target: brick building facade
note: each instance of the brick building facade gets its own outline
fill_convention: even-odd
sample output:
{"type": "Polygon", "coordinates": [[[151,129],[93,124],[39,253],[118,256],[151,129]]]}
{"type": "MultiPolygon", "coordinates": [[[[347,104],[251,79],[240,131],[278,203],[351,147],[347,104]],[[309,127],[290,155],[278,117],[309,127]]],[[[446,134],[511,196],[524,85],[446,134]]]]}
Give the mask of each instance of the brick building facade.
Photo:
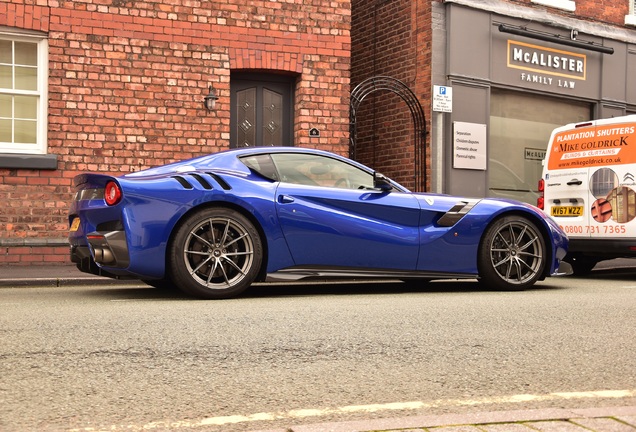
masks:
{"type": "Polygon", "coordinates": [[[320,148],[343,154],[348,153],[350,57],[350,0],[291,0],[271,1],[247,0],[111,1],[89,0],[3,0],[0,4],[0,197],[0,265],[14,264],[68,263],[66,236],[68,228],[67,211],[72,195],[72,177],[86,171],[121,174],[230,148],[236,140],[232,126],[233,82],[239,79],[258,85],[260,81],[282,83],[289,112],[282,120],[289,131],[278,144],[320,148]],[[202,103],[210,85],[219,97],[214,111],[208,112],[202,103]],[[311,128],[321,131],[318,138],[308,136],[311,128]]]}
{"type": "Polygon", "coordinates": [[[241,145],[234,109],[246,84],[272,83],[289,102],[291,112],[283,116],[289,130],[281,144],[320,148],[344,154],[354,150],[356,159],[389,175],[411,189],[474,196],[505,196],[531,202],[548,131],[564,122],[636,112],[636,84],[628,73],[636,68],[636,13],[633,0],[216,0],[205,2],[197,0],[128,2],[123,0],[3,0],[0,4],[0,195],[0,264],[67,262],[66,235],[72,177],[83,171],[124,173],[241,145]],[[585,60],[586,74],[577,77],[529,64],[516,66],[506,60],[510,46],[529,48],[536,57],[557,52],[585,60]],[[483,166],[455,166],[454,131],[467,125],[485,127],[483,166]],[[350,136],[350,93],[378,77],[388,77],[403,86],[396,89],[379,88],[364,94],[354,122],[356,134],[350,136]],[[433,110],[435,85],[453,90],[453,112],[433,110]],[[539,31],[553,40],[538,40],[532,35],[511,35],[498,30],[501,24],[519,30],[539,31]],[[208,112],[201,102],[211,86],[219,97],[215,110],[208,112]],[[18,114],[20,97],[37,101],[31,109],[18,114]],[[23,128],[24,135],[7,143],[5,131],[23,128]],[[421,111],[424,125],[419,130],[413,116],[421,111]],[[320,131],[319,137],[309,137],[312,127],[320,131]],[[31,46],[37,46],[37,55],[28,55],[31,46]],[[581,42],[578,46],[564,45],[564,41],[581,42]]]}
{"type": "MultiPolygon", "coordinates": [[[[431,20],[431,1],[396,0],[392,1],[376,1],[352,0],[352,87],[374,77],[388,76],[397,80],[413,92],[423,107],[430,107],[431,54],[432,29],[431,20]]],[[[357,118],[358,127],[356,159],[380,171],[413,190],[427,190],[425,177],[418,183],[414,177],[416,145],[414,125],[408,105],[398,92],[381,89],[370,94],[361,106],[357,118]]],[[[428,121],[425,130],[431,128],[428,121]]]]}
{"type": "MultiPolygon", "coordinates": [[[[537,184],[541,174],[541,157],[552,129],[569,122],[636,113],[636,84],[629,73],[636,68],[636,20],[634,0],[406,0],[378,1],[352,0],[352,88],[371,77],[386,75],[398,79],[416,94],[426,118],[426,144],[422,150],[426,180],[420,189],[457,195],[506,197],[536,204],[537,184]],[[581,59],[586,69],[581,76],[532,63],[555,57],[581,59]],[[467,166],[461,163],[465,146],[455,145],[455,133],[468,134],[475,130],[484,132],[469,150],[477,153],[479,162],[467,166]],[[452,111],[448,112],[433,109],[436,89],[452,94],[452,111]],[[514,50],[528,56],[528,63],[509,61],[514,50]],[[521,30],[520,34],[505,33],[499,30],[502,23],[505,29],[521,30]]],[[[368,97],[355,120],[360,126],[356,139],[358,159],[413,187],[409,179],[415,157],[413,122],[403,101],[389,91],[376,91],[368,97]]]]}

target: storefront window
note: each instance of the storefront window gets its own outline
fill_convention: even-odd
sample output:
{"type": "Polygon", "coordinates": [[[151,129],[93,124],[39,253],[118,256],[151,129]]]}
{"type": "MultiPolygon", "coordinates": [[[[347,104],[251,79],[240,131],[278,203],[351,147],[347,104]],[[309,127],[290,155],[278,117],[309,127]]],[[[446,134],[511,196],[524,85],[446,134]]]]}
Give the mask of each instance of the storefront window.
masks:
{"type": "Polygon", "coordinates": [[[570,123],[591,120],[591,107],[588,103],[502,90],[493,89],[491,93],[491,106],[488,173],[489,196],[515,199],[536,205],[538,194],[538,182],[541,176],[542,162],[552,130],[557,127],[570,123]]]}

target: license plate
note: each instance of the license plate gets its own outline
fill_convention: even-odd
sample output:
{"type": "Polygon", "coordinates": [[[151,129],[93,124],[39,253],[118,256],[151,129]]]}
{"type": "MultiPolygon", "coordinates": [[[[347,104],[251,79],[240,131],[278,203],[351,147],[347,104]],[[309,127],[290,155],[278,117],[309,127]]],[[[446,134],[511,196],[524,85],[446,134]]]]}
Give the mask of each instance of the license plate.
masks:
{"type": "Polygon", "coordinates": [[[77,217],[73,219],[70,229],[70,232],[75,232],[79,229],[80,225],[80,219],[81,218],[77,217]]]}
{"type": "Polygon", "coordinates": [[[583,206],[552,206],[551,209],[551,215],[555,217],[581,216],[583,215],[583,206]]]}

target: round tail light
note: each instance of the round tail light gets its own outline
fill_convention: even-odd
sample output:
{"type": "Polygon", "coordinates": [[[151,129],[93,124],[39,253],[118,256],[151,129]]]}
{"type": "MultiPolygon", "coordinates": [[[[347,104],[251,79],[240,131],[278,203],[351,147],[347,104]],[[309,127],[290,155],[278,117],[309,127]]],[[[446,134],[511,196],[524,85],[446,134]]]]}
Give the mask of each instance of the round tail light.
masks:
{"type": "Polygon", "coordinates": [[[107,204],[111,206],[115,205],[121,201],[122,196],[122,192],[118,184],[113,181],[109,181],[106,185],[104,192],[104,198],[107,204]]]}

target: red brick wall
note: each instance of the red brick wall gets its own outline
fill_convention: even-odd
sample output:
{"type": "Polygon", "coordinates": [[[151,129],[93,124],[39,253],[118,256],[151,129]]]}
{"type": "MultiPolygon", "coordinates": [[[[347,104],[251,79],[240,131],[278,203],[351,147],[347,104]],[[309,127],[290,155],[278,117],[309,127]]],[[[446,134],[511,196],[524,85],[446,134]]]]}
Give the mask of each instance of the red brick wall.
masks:
{"type": "MultiPolygon", "coordinates": [[[[353,0],[352,8],[352,88],[370,77],[387,76],[399,80],[414,93],[424,110],[428,129],[429,117],[431,73],[431,2],[422,0],[396,0],[388,2],[370,2],[363,0],[353,0]]],[[[408,106],[396,93],[385,91],[376,91],[363,101],[357,114],[357,159],[393,178],[409,188],[422,189],[415,184],[414,148],[416,141],[413,120],[408,106]]]]}
{"type": "Polygon", "coordinates": [[[61,252],[66,260],[66,248],[60,246],[69,227],[66,214],[71,198],[71,180],[77,173],[89,171],[120,174],[229,148],[230,127],[230,70],[256,70],[297,74],[294,145],[316,147],[344,154],[348,153],[348,131],[350,56],[350,5],[348,0],[314,0],[310,2],[277,2],[253,0],[227,0],[163,2],[159,0],[141,2],[85,0],[49,2],[49,6],[36,6],[32,0],[4,0],[0,5],[0,26],[49,32],[49,87],[48,152],[58,155],[58,169],[52,171],[0,169],[0,264],[59,261],[61,252]],[[208,113],[201,104],[210,84],[220,95],[215,113],[208,113]],[[309,127],[317,127],[322,132],[319,139],[308,139],[309,127]]]}
{"type": "Polygon", "coordinates": [[[575,12],[570,12],[564,11],[554,8],[535,4],[530,0],[503,0],[511,3],[520,4],[546,10],[554,14],[560,14],[586,20],[611,24],[620,26],[624,25],[625,15],[629,14],[629,0],[575,0],[575,12]]]}

